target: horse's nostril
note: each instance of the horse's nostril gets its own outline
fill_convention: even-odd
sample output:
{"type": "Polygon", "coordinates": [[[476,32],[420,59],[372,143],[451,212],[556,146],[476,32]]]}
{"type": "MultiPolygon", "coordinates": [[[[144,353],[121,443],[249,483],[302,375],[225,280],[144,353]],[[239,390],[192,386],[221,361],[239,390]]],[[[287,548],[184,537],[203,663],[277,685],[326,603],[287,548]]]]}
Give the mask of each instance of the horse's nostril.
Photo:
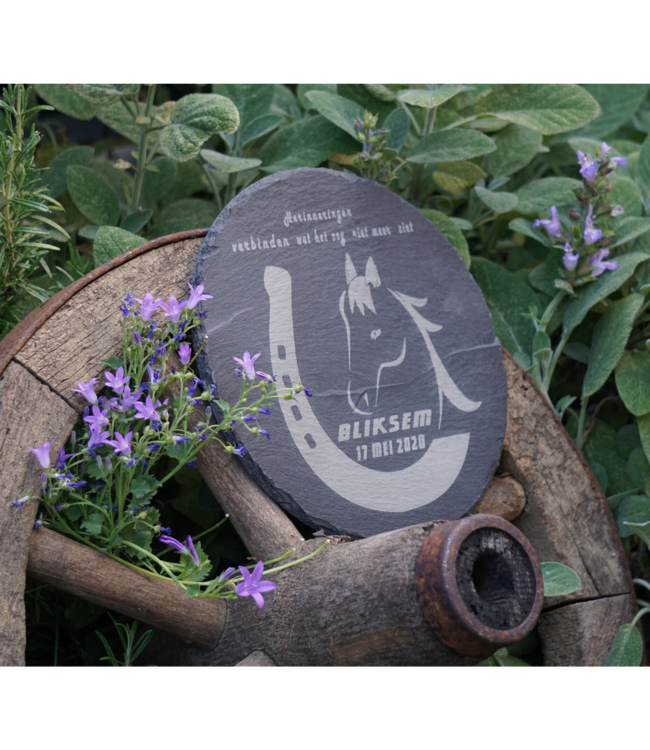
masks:
{"type": "Polygon", "coordinates": [[[371,339],[375,340],[376,339],[381,335],[381,329],[376,329],[371,332],[371,339]]]}

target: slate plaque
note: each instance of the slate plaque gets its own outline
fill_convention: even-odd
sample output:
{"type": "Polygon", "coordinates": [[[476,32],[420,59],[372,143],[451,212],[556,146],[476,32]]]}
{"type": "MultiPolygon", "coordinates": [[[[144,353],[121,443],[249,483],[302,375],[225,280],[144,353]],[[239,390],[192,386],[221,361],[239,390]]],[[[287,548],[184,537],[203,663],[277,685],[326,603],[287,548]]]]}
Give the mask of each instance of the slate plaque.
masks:
{"type": "Polygon", "coordinates": [[[217,218],[204,241],[194,279],[215,297],[203,304],[208,313],[194,343],[208,333],[210,341],[199,359],[200,376],[209,384],[216,383],[219,398],[236,402],[242,382],[234,374],[233,356],[261,352],[256,368],[274,374],[279,384],[304,383],[314,395],[299,394],[296,401],[278,401],[270,417],[260,417],[262,427],[272,433],[272,440],[251,436],[244,427],[235,428],[236,438],[249,448],[243,463],[260,484],[281,506],[313,527],[354,536],[367,536],[433,519],[454,519],[466,514],[481,497],[499,462],[506,423],[506,382],[500,348],[485,301],[465,265],[446,239],[419,211],[385,187],[349,174],[323,169],[303,168],[266,177],[241,193],[217,218]]]}

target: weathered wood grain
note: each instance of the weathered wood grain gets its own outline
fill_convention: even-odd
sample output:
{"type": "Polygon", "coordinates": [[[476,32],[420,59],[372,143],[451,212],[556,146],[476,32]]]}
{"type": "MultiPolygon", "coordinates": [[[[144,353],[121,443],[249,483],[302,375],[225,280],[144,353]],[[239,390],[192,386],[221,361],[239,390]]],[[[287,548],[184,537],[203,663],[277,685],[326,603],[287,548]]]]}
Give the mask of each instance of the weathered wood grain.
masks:
{"type": "MultiPolygon", "coordinates": [[[[187,280],[191,278],[202,241],[200,238],[166,246],[142,255],[102,276],[81,290],[63,307],[56,312],[31,338],[16,356],[16,360],[22,363],[79,411],[87,404],[81,395],[69,392],[80,381],[87,382],[90,378],[97,377],[107,368],[100,361],[121,353],[121,336],[119,303],[130,290],[135,297],[143,299],[148,291],[156,298],[168,298],[171,294],[180,299],[188,294],[187,280]]],[[[98,389],[103,385],[103,378],[99,378],[98,389]]]]}
{"type": "Polygon", "coordinates": [[[620,595],[565,605],[551,611],[542,613],[538,623],[539,632],[542,642],[544,666],[604,666],[616,632],[620,626],[631,621],[637,610],[636,601],[632,595],[620,595]]]}
{"type": "Polygon", "coordinates": [[[32,531],[27,568],[27,572],[30,577],[81,597],[91,602],[126,615],[175,635],[184,641],[204,650],[211,650],[217,645],[225,622],[226,606],[223,600],[199,599],[188,597],[180,587],[170,582],[157,579],[129,568],[99,552],[45,528],[32,531]]]}
{"type": "Polygon", "coordinates": [[[514,521],[523,511],[526,504],[526,495],[521,483],[511,476],[495,476],[488,486],[483,497],[472,510],[471,514],[489,514],[498,516],[508,521],[514,521]]]}
{"type": "Polygon", "coordinates": [[[2,458],[2,474],[0,484],[0,666],[23,665],[26,639],[24,595],[25,585],[25,572],[31,532],[38,506],[38,502],[31,502],[20,510],[11,504],[29,491],[39,492],[42,469],[35,456],[28,451],[28,447],[37,447],[48,441],[52,442],[49,456],[54,460],[77,419],[77,414],[72,408],[19,364],[12,361],[0,377],[0,454],[2,458]]]}
{"type": "Polygon", "coordinates": [[[264,652],[260,650],[254,651],[234,666],[241,667],[256,667],[277,666],[275,662],[264,652]]]}
{"type": "Polygon", "coordinates": [[[618,534],[602,491],[585,461],[548,404],[510,355],[504,354],[504,360],[508,381],[508,417],[501,466],[515,477],[524,489],[527,501],[524,511],[514,522],[529,540],[541,561],[557,561],[569,566],[580,576],[582,589],[566,597],[545,599],[545,608],[554,607],[561,602],[582,600],[628,593],[632,590],[631,579],[618,534]]]}

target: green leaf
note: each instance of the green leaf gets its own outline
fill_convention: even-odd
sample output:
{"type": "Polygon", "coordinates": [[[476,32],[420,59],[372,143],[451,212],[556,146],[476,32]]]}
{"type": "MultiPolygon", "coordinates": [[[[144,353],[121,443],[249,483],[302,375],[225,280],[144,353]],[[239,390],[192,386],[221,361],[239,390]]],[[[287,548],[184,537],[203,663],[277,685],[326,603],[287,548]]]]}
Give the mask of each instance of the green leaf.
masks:
{"type": "Polygon", "coordinates": [[[589,465],[591,469],[599,483],[604,494],[607,490],[608,480],[607,474],[605,468],[600,464],[595,462],[589,465]]]}
{"type": "Polygon", "coordinates": [[[118,199],[110,184],[100,175],[95,171],[87,167],[79,165],[72,165],[67,168],[67,180],[69,193],[77,208],[88,220],[97,225],[106,225],[115,226],[119,219],[120,212],[118,199]]]}
{"type": "Polygon", "coordinates": [[[202,149],[200,153],[202,158],[209,164],[221,172],[228,173],[232,173],[255,168],[262,164],[261,159],[253,158],[244,158],[227,155],[219,152],[206,149],[202,149]]]}
{"type": "Polygon", "coordinates": [[[123,96],[128,97],[136,96],[140,88],[140,84],[73,84],[72,87],[75,92],[85,99],[101,107],[123,96]]]}
{"type": "Polygon", "coordinates": [[[632,627],[631,623],[621,625],[616,634],[607,658],[606,666],[620,666],[624,667],[629,666],[640,666],[643,655],[643,642],[637,627],[632,627]]]}
{"type": "Polygon", "coordinates": [[[78,233],[79,236],[92,242],[96,239],[97,234],[99,227],[95,225],[88,225],[81,228],[78,233]]]}
{"type": "Polygon", "coordinates": [[[109,184],[112,188],[118,200],[121,204],[127,202],[126,193],[124,189],[125,184],[130,195],[132,191],[134,180],[132,175],[122,170],[115,168],[109,161],[101,159],[94,159],[89,163],[88,167],[102,176],[109,184]]]}
{"type": "Polygon", "coordinates": [[[386,142],[387,148],[392,148],[399,152],[403,147],[409,132],[409,119],[404,109],[400,107],[394,110],[389,114],[382,127],[391,130],[386,142]]]}
{"type": "Polygon", "coordinates": [[[616,514],[617,527],[622,538],[626,538],[630,536],[634,533],[625,523],[642,524],[650,521],[650,498],[644,495],[637,495],[624,498],[618,507],[616,514]]]}
{"type": "MultiPolygon", "coordinates": [[[[598,463],[604,467],[608,477],[608,493],[617,494],[634,488],[634,485],[628,474],[626,461],[621,458],[616,449],[616,442],[617,432],[596,417],[583,449],[584,454],[589,464],[598,463]]],[[[577,425],[577,418],[571,418],[567,427],[570,434],[575,436],[577,425]]]]}
{"type": "Polygon", "coordinates": [[[638,265],[648,259],[650,255],[639,252],[633,252],[618,258],[618,268],[613,271],[609,271],[603,274],[593,282],[586,285],[578,293],[577,299],[571,301],[565,310],[563,324],[563,334],[566,338],[572,330],[583,321],[590,309],[599,302],[607,297],[622,286],[632,275],[638,265]]]}
{"type": "Polygon", "coordinates": [[[497,264],[482,258],[473,257],[471,271],[483,293],[491,313],[496,334],[505,348],[514,355],[517,351],[529,357],[532,346],[535,330],[532,320],[528,316],[531,308],[539,309],[538,297],[525,280],[513,274],[497,264]]]}
{"type": "Polygon", "coordinates": [[[430,209],[420,209],[421,213],[437,227],[456,250],[468,269],[471,262],[469,250],[467,242],[461,231],[453,221],[448,217],[444,213],[430,209]]]}
{"type": "Polygon", "coordinates": [[[35,89],[39,96],[48,103],[64,114],[69,115],[77,119],[86,120],[92,119],[98,111],[99,106],[88,101],[80,96],[65,84],[36,84],[35,89]]]}
{"type": "MultiPolygon", "coordinates": [[[[638,417],[636,421],[639,431],[639,436],[646,455],[650,459],[650,414],[646,414],[638,417]]],[[[617,378],[617,388],[618,386],[618,376],[617,378]]]]}
{"type": "Polygon", "coordinates": [[[256,139],[271,132],[284,122],[284,118],[276,115],[265,115],[254,120],[243,130],[241,137],[242,147],[256,139]]]}
{"type": "Polygon", "coordinates": [[[497,213],[506,213],[514,209],[519,202],[519,198],[515,194],[507,192],[494,192],[478,186],[474,188],[477,195],[486,206],[497,213]]]}
{"type": "Polygon", "coordinates": [[[521,84],[509,85],[494,85],[489,94],[477,102],[477,111],[491,113],[502,119],[527,127],[546,135],[551,135],[578,128],[594,119],[599,114],[599,106],[595,99],[581,87],[571,84],[521,84]]]}
{"type": "Polygon", "coordinates": [[[542,134],[528,128],[524,128],[520,125],[510,125],[493,137],[498,149],[488,156],[488,172],[495,177],[508,177],[528,165],[538,153],[542,144],[542,134]]]}
{"type": "Polygon", "coordinates": [[[564,354],[566,355],[575,361],[585,364],[589,364],[590,351],[590,347],[580,342],[569,342],[564,349],[564,354]]]}
{"type": "Polygon", "coordinates": [[[149,500],[154,497],[158,489],[162,484],[154,476],[145,474],[137,477],[133,480],[130,487],[130,491],[133,498],[140,505],[144,504],[149,500]]]}
{"type": "Polygon", "coordinates": [[[115,356],[113,356],[101,361],[101,364],[105,365],[110,368],[117,369],[124,366],[122,360],[115,356]]]}
{"type": "Polygon", "coordinates": [[[67,190],[67,169],[69,166],[76,165],[86,166],[94,154],[94,148],[85,146],[78,146],[66,150],[56,156],[49,164],[42,178],[43,183],[48,189],[49,193],[53,198],[57,198],[67,190]]]}
{"type": "Polygon", "coordinates": [[[646,521],[648,522],[642,523],[624,522],[627,527],[632,531],[632,533],[640,537],[645,543],[650,548],[650,521],[646,521]]]}
{"type": "Polygon", "coordinates": [[[610,248],[615,248],[627,242],[629,242],[650,231],[650,218],[642,217],[629,217],[620,221],[616,228],[615,240],[610,248]]]}
{"type": "Polygon", "coordinates": [[[549,247],[551,246],[550,242],[547,236],[539,230],[533,226],[531,222],[521,218],[510,220],[508,227],[513,231],[527,236],[544,246],[549,247]]]}
{"type": "Polygon", "coordinates": [[[583,88],[591,94],[600,106],[601,114],[588,125],[582,128],[578,133],[584,137],[589,137],[601,140],[631,119],[644,100],[647,92],[647,84],[584,84],[583,88]]]}
{"type": "Polygon", "coordinates": [[[641,216],[643,208],[643,202],[641,194],[637,185],[632,179],[622,176],[615,176],[611,178],[612,189],[607,199],[612,205],[621,204],[625,210],[625,217],[641,216]]]}
{"type": "Polygon", "coordinates": [[[335,94],[325,91],[312,90],[305,95],[312,104],[323,116],[356,139],[356,131],[352,124],[353,120],[358,119],[363,120],[364,114],[363,108],[351,101],[335,94]]]}
{"type": "Polygon", "coordinates": [[[628,472],[632,480],[640,490],[644,491],[647,478],[650,473],[650,463],[646,457],[643,449],[640,445],[632,451],[628,459],[627,466],[628,472]]]}
{"type": "Polygon", "coordinates": [[[359,151],[359,143],[320,114],[284,127],[274,133],[261,149],[258,155],[263,161],[263,172],[276,172],[306,166],[316,167],[329,157],[337,153],[353,154],[359,151]]]}
{"type": "Polygon", "coordinates": [[[391,102],[395,100],[396,96],[395,92],[386,86],[381,84],[364,84],[365,87],[373,96],[382,101],[391,102]]]}
{"type": "Polygon", "coordinates": [[[421,139],[410,152],[406,160],[415,163],[421,163],[450,162],[471,159],[496,150],[496,144],[488,137],[481,133],[471,130],[455,129],[447,131],[438,131],[428,135],[421,139]]]}
{"type": "Polygon", "coordinates": [[[194,198],[189,198],[178,201],[166,207],[159,217],[158,222],[149,233],[149,239],[192,229],[210,227],[216,218],[217,208],[212,202],[194,198]]]}
{"type": "Polygon", "coordinates": [[[222,400],[217,399],[215,402],[221,411],[225,413],[229,412],[230,408],[230,406],[229,402],[222,400]]]}
{"type": "MultiPolygon", "coordinates": [[[[123,136],[135,143],[139,142],[141,127],[136,121],[139,117],[145,117],[146,105],[144,102],[130,102],[128,111],[121,100],[116,100],[98,109],[97,118],[123,136]]],[[[157,142],[158,134],[155,132],[149,135],[149,147],[154,148],[157,142]]]]}
{"type": "Polygon", "coordinates": [[[640,183],[646,195],[650,195],[650,135],[645,138],[639,154],[637,165],[637,172],[640,183]]]}
{"type": "Polygon", "coordinates": [[[141,230],[146,225],[153,215],[153,211],[150,209],[140,211],[136,211],[128,215],[120,224],[120,228],[125,230],[134,234],[141,230]]]}
{"type": "Polygon", "coordinates": [[[535,359],[542,361],[547,359],[552,353],[550,338],[546,332],[539,329],[534,335],[532,349],[535,359]]]}
{"type": "Polygon", "coordinates": [[[640,294],[632,294],[613,304],[599,320],[594,329],[589,358],[589,365],[583,383],[582,398],[590,396],[597,392],[604,384],[616,366],[623,353],[631,331],[636,314],[643,303],[644,297],[640,294]]]}
{"type": "Polygon", "coordinates": [[[104,516],[100,513],[92,513],[81,525],[82,530],[94,536],[100,536],[102,532],[102,528],[104,520],[104,516]]]}
{"type": "Polygon", "coordinates": [[[95,268],[122,254],[143,244],[143,238],[122,229],[115,227],[104,226],[99,228],[93,246],[93,253],[95,264],[95,268]]]}
{"type": "Polygon", "coordinates": [[[452,84],[446,84],[434,90],[418,89],[406,89],[399,92],[397,98],[404,103],[428,109],[436,107],[452,98],[459,92],[464,89],[464,85],[452,84]]]}
{"type": "Polygon", "coordinates": [[[636,424],[629,424],[624,426],[617,432],[616,443],[616,448],[618,452],[623,458],[627,460],[635,448],[642,447],[638,425],[636,424]]]}
{"type": "Polygon", "coordinates": [[[557,562],[542,562],[540,565],[542,572],[544,588],[544,597],[564,596],[575,592],[581,590],[581,584],[579,576],[573,570],[567,566],[557,562]]]}
{"type": "Polygon", "coordinates": [[[191,584],[193,585],[189,585],[186,589],[186,595],[189,597],[194,597],[198,596],[199,593],[201,588],[199,584],[191,584]]]}
{"type": "Polygon", "coordinates": [[[364,111],[368,111],[379,117],[378,123],[379,127],[383,127],[385,121],[388,116],[396,107],[395,101],[385,101],[385,98],[378,98],[369,91],[365,85],[361,84],[337,84],[337,94],[359,105],[364,111]]]}
{"type": "Polygon", "coordinates": [[[576,200],[572,188],[581,184],[575,179],[563,177],[548,177],[528,183],[518,190],[516,194],[519,200],[517,211],[523,214],[535,214],[544,210],[548,210],[552,205],[560,206],[572,203],[576,200]]]}
{"type": "Polygon", "coordinates": [[[213,134],[235,132],[239,126],[239,116],[236,108],[231,100],[216,94],[190,94],[177,101],[171,113],[171,124],[164,127],[160,134],[158,147],[167,156],[181,162],[189,160],[198,154],[202,145],[213,134]]]}
{"type": "Polygon", "coordinates": [[[275,87],[271,84],[212,84],[212,93],[220,95],[232,101],[239,113],[240,127],[242,131],[257,118],[267,115],[273,102],[275,87]]]}
{"type": "Polygon", "coordinates": [[[650,353],[646,351],[625,351],[621,357],[616,367],[616,384],[618,392],[628,410],[637,417],[650,413],[650,353]]]}
{"type": "Polygon", "coordinates": [[[140,198],[140,202],[142,206],[154,207],[156,202],[166,197],[173,186],[178,176],[179,166],[176,161],[168,157],[158,157],[151,162],[151,166],[155,167],[155,171],[147,170],[144,175],[140,198]]]}
{"type": "Polygon", "coordinates": [[[442,163],[437,165],[437,169],[433,174],[433,178],[436,183],[445,190],[453,194],[458,195],[467,187],[474,185],[478,180],[487,177],[486,173],[477,165],[472,162],[466,161],[455,161],[457,162],[442,163]]]}
{"type": "Polygon", "coordinates": [[[298,84],[296,91],[298,101],[305,111],[314,111],[316,108],[306,96],[310,91],[325,91],[330,93],[337,94],[337,84],[320,84],[306,83],[304,84],[298,84]]]}

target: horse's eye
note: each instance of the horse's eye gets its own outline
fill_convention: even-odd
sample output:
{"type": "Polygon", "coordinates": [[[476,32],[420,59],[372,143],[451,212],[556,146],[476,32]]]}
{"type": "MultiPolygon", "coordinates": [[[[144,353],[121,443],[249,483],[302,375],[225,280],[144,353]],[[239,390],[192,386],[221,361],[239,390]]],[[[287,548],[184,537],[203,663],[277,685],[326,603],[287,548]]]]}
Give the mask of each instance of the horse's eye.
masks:
{"type": "Polygon", "coordinates": [[[381,335],[381,329],[376,329],[371,332],[371,339],[375,340],[376,339],[381,335]]]}

